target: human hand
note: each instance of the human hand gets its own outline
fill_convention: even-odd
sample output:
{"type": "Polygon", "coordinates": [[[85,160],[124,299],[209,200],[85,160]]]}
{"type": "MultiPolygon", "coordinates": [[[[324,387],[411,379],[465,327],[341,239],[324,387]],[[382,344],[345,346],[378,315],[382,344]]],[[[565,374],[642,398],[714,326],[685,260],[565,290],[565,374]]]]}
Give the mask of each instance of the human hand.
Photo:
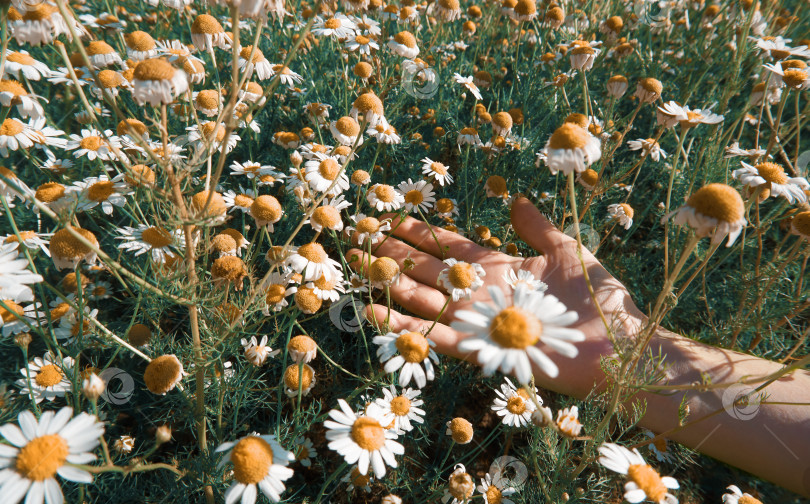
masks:
{"type": "MultiPolygon", "coordinates": [[[[486,286],[499,286],[510,301],[512,296],[512,289],[503,278],[510,271],[526,270],[548,285],[547,293],[556,296],[568,309],[576,312],[580,319],[570,327],[583,331],[587,340],[576,344],[580,354],[572,361],[539,344],[541,348],[560,369],[559,375],[552,379],[534,367],[535,383],[546,388],[578,397],[586,395],[602,378],[599,362],[601,356],[614,353],[604,324],[591,298],[578,255],[576,241],[558,230],[526,198],[519,198],[513,203],[511,219],[515,231],[530,246],[541,254],[534,257],[515,257],[485,248],[455,233],[434,227],[435,240],[426,224],[410,217],[398,224],[395,220],[393,235],[373,250],[371,260],[385,256],[395,259],[402,269],[407,257],[415,263],[415,267],[404,271],[398,284],[390,287],[391,298],[415,317],[391,311],[389,323],[391,331],[426,331],[439,316],[439,321],[429,334],[438,352],[475,362],[476,353],[464,354],[457,349],[458,342],[468,336],[449,327],[456,311],[470,309],[474,301],[491,301],[486,286]],[[445,257],[480,264],[486,272],[483,286],[473,293],[471,300],[451,301],[443,314],[439,315],[448,298],[447,292],[437,282],[439,273],[448,266],[442,262],[442,252],[439,245],[445,249],[445,257]]],[[[583,248],[583,257],[597,300],[609,324],[629,332],[639,327],[644,317],[634,304],[626,288],[608,273],[590,252],[583,248]]],[[[353,269],[364,272],[369,260],[361,249],[350,249],[346,256],[353,269]]],[[[380,304],[366,307],[368,320],[384,321],[389,315],[388,308],[380,304]]]]}

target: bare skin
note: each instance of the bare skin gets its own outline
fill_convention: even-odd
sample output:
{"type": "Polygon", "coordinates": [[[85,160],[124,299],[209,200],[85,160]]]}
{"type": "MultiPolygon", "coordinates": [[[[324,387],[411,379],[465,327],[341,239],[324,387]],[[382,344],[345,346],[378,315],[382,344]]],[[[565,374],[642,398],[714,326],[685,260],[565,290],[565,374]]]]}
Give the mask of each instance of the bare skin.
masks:
{"type": "MultiPolygon", "coordinates": [[[[542,255],[532,257],[514,257],[482,247],[455,233],[434,227],[435,239],[426,224],[408,217],[396,227],[393,235],[373,251],[373,257],[391,256],[402,267],[407,257],[416,262],[390,290],[393,300],[414,316],[402,314],[378,305],[366,307],[366,318],[383,322],[388,316],[391,330],[425,331],[432,325],[448,298],[447,293],[437,283],[438,273],[447,267],[441,260],[443,247],[446,257],[481,264],[486,272],[485,285],[474,293],[471,300],[451,302],[429,335],[440,353],[476,362],[476,354],[463,354],[457,350],[457,343],[468,336],[449,328],[456,310],[469,309],[474,301],[490,301],[485,286],[497,284],[508,296],[511,289],[502,278],[510,270],[528,270],[549,286],[548,291],[580,315],[574,327],[586,334],[586,341],[577,344],[580,353],[576,359],[564,358],[547,349],[543,349],[561,370],[553,380],[536,368],[534,373],[537,386],[583,399],[595,389],[604,390],[607,381],[599,363],[601,357],[615,354],[605,326],[590,296],[576,249],[576,241],[557,230],[527,199],[521,197],[512,205],[512,225],[520,238],[542,255]]],[[[676,441],[801,494],[810,495],[810,370],[795,370],[770,384],[762,391],[768,396],[758,408],[735,408],[728,387],[662,393],[640,392],[634,400],[644,399],[648,405],[641,425],[676,441]],[[690,412],[684,428],[678,427],[678,410],[685,393],[690,412]]],[[[713,384],[733,384],[778,372],[784,365],[704,344],[661,329],[649,345],[666,355],[669,367],[664,385],[687,386],[701,381],[701,373],[710,377],[713,384]]],[[[583,254],[597,301],[609,323],[618,329],[618,336],[634,337],[647,319],[635,305],[627,289],[607,272],[593,255],[583,249],[583,254]]],[[[355,269],[362,271],[368,260],[363,251],[352,249],[345,256],[355,269]]],[[[761,380],[748,386],[757,387],[765,380],[761,380]]]]}

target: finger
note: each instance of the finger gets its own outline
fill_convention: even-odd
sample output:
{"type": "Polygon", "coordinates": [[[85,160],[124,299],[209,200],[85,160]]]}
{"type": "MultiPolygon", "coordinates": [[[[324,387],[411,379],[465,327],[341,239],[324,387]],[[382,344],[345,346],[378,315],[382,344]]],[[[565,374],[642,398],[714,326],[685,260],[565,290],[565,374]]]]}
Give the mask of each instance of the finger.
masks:
{"type": "MultiPolygon", "coordinates": [[[[389,317],[388,324],[392,332],[399,332],[403,330],[418,332],[426,332],[433,325],[432,321],[405,315],[393,310],[389,311],[386,306],[377,304],[366,306],[365,311],[367,320],[382,323],[389,317]]],[[[457,343],[463,336],[443,323],[436,323],[426,336],[437,344],[434,348],[438,353],[463,359],[476,354],[463,354],[457,350],[457,343]]]]}
{"type": "Polygon", "coordinates": [[[408,216],[401,221],[395,216],[392,222],[392,229],[395,236],[407,241],[415,247],[442,260],[447,257],[452,257],[471,262],[478,262],[484,257],[492,254],[492,250],[482,247],[454,232],[434,226],[429,226],[423,222],[408,216]]]}
{"type": "Polygon", "coordinates": [[[511,211],[511,221],[516,232],[529,246],[542,253],[550,253],[575,240],[560,231],[549,221],[540,212],[528,199],[521,197],[513,203],[511,211]]]}
{"type": "Polygon", "coordinates": [[[445,263],[433,256],[424,252],[418,250],[403,242],[392,237],[387,238],[374,253],[390,257],[402,265],[408,257],[413,261],[414,267],[406,270],[405,274],[419,282],[429,286],[436,287],[439,274],[441,271],[448,267],[445,263]]]}
{"type": "MultiPolygon", "coordinates": [[[[400,275],[398,283],[390,286],[390,292],[392,299],[407,310],[426,318],[436,318],[439,314],[447,299],[445,295],[433,288],[416,281],[406,275],[400,275]]],[[[369,263],[377,259],[358,249],[350,249],[346,254],[346,259],[350,266],[356,271],[367,277],[367,270],[369,263]]]]}

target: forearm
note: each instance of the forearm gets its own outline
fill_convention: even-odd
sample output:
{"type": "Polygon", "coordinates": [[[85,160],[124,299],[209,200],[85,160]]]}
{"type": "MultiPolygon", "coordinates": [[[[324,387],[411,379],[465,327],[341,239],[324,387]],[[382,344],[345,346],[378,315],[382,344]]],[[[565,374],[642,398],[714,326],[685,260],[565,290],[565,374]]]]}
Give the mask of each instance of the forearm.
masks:
{"type": "Polygon", "coordinates": [[[687,386],[690,390],[645,392],[636,397],[647,401],[646,413],[640,423],[658,434],[675,429],[669,438],[801,494],[810,496],[810,414],[810,371],[796,370],[774,381],[752,396],[752,400],[762,404],[736,405],[733,400],[763,386],[764,380],[750,381],[755,378],[768,376],[783,369],[784,365],[743,354],[701,344],[663,330],[651,343],[654,352],[658,347],[667,357],[667,378],[660,385],[678,387],[687,386]],[[685,394],[689,412],[681,429],[678,423],[678,411],[685,394]],[[743,380],[750,382],[745,385],[712,388],[720,384],[735,384],[743,380]],[[712,384],[702,389],[696,385],[704,383],[712,384]]]}

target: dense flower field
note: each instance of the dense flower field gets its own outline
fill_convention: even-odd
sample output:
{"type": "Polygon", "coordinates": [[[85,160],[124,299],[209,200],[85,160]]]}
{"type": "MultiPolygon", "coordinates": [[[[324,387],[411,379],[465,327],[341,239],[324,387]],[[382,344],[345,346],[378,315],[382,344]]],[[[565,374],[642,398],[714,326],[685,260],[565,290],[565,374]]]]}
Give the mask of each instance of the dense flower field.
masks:
{"type": "Polygon", "coordinates": [[[505,0],[428,2],[367,0],[13,0],[2,3],[0,179],[0,503],[64,503],[300,502],[429,503],[798,502],[810,493],[810,468],[806,468],[807,399],[776,389],[810,369],[807,264],[810,253],[808,114],[810,8],[796,0],[505,0]],[[718,352],[738,365],[727,373],[700,364],[700,352],[718,352]],[[762,420],[779,417],[805,423],[803,437],[762,420]],[[781,444],[789,471],[765,462],[781,444]],[[692,437],[703,421],[722,430],[692,437]]]}

